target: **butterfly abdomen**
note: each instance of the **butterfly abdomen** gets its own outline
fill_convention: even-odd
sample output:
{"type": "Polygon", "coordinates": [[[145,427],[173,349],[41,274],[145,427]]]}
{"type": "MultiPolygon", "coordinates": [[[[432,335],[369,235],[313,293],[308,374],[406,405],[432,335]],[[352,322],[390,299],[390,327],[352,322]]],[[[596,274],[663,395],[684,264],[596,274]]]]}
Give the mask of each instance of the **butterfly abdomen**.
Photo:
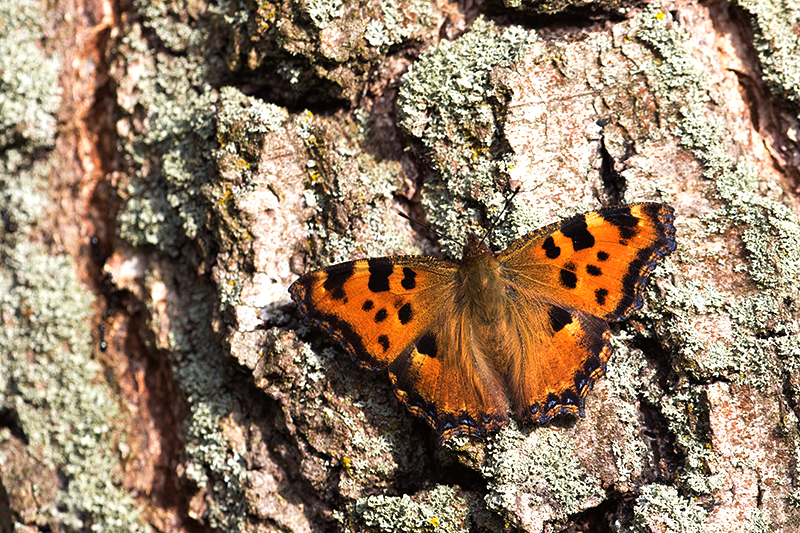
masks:
{"type": "Polygon", "coordinates": [[[474,237],[470,237],[465,248],[464,256],[459,267],[457,288],[458,292],[457,302],[464,310],[464,318],[470,326],[469,337],[471,341],[468,349],[462,352],[472,360],[464,368],[482,367],[478,373],[485,384],[493,384],[485,388],[492,390],[496,398],[495,402],[504,404],[509,401],[507,384],[511,363],[522,358],[522,340],[511,315],[515,306],[521,303],[512,283],[503,275],[502,266],[494,254],[474,237]]]}

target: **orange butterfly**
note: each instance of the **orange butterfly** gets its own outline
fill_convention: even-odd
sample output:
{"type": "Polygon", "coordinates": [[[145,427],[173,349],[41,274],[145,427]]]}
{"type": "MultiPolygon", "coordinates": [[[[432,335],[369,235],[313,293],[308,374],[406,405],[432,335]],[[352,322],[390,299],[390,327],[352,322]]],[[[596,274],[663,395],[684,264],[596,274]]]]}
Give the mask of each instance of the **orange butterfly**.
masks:
{"type": "Polygon", "coordinates": [[[397,396],[413,413],[425,419],[437,433],[440,441],[462,433],[482,437],[508,423],[509,407],[520,420],[543,423],[560,412],[583,414],[584,400],[594,381],[603,375],[611,351],[608,321],[620,321],[642,306],[642,290],[658,261],[676,248],[673,208],[657,203],[638,203],[603,208],[540,228],[515,241],[508,249],[496,254],[474,236],[468,238],[460,265],[424,256],[396,256],[347,262],[303,275],[288,288],[306,323],[325,328],[363,367],[388,370],[397,396]]]}

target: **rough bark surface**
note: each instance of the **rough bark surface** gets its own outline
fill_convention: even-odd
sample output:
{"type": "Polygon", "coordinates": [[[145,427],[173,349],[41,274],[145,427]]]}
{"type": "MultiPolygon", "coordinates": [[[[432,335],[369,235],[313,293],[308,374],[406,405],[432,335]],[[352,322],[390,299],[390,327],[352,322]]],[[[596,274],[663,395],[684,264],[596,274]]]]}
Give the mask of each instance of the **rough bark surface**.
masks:
{"type": "Polygon", "coordinates": [[[443,0],[178,3],[0,0],[0,533],[19,531],[488,531],[741,532],[800,531],[798,460],[800,456],[800,225],[798,128],[800,123],[800,5],[789,1],[519,2],[447,3],[443,0]],[[438,446],[434,433],[396,399],[387,375],[363,370],[321,331],[303,327],[286,289],[307,270],[357,258],[417,253],[458,260],[465,234],[487,228],[516,186],[521,189],[491,238],[495,250],[547,222],[609,204],[657,200],[675,207],[678,247],[654,273],[641,311],[614,328],[614,355],[586,402],[585,418],[562,416],[542,426],[508,426],[485,440],[459,437],[438,446]],[[445,239],[395,216],[397,208],[410,212],[445,239]]]}

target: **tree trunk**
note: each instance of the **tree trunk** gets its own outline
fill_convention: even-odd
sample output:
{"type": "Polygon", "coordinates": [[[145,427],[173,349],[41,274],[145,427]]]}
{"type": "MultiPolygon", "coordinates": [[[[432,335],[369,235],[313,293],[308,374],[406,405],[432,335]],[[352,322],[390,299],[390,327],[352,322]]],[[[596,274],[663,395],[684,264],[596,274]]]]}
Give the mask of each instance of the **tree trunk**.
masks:
{"type": "MultiPolygon", "coordinates": [[[[487,4],[340,2],[118,4],[0,0],[1,161],[0,317],[0,532],[21,530],[188,531],[705,531],[797,531],[800,378],[800,262],[797,38],[800,10],[787,2],[655,1],[646,5],[605,1],[487,4]],[[539,227],[606,206],[647,201],[672,206],[677,248],[656,263],[639,308],[627,320],[611,323],[611,353],[587,397],[551,420],[517,422],[439,437],[426,421],[442,420],[441,404],[413,408],[421,384],[396,385],[369,348],[349,351],[375,359],[358,362],[345,347],[368,344],[363,327],[386,335],[378,344],[412,343],[397,323],[387,330],[357,324],[362,303],[348,299],[359,281],[329,276],[325,288],[348,302],[321,320],[345,348],[318,327],[306,327],[287,290],[300,275],[344,261],[404,254],[458,262],[467,234],[482,234],[496,221],[487,243],[497,252],[539,227]],[[422,224],[397,216],[400,209],[422,224]]],[[[441,302],[413,312],[446,317],[441,330],[454,332],[461,309],[443,284],[441,302]]],[[[554,364],[542,350],[526,350],[523,360],[537,372],[554,364]]],[[[520,308],[542,339],[550,334],[534,308],[520,308]]],[[[445,373],[460,372],[458,354],[446,353],[439,360],[445,373]]]]}

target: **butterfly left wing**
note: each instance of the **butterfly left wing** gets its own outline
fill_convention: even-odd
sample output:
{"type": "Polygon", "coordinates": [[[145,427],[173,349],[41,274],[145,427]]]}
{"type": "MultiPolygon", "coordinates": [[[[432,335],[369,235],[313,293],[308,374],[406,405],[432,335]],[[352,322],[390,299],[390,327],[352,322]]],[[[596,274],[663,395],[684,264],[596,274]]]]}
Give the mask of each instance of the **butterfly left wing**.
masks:
{"type": "Polygon", "coordinates": [[[537,230],[518,240],[498,256],[509,285],[519,298],[509,320],[516,324],[523,348],[510,362],[507,384],[515,410],[525,418],[537,418],[542,423],[561,411],[582,414],[584,399],[595,379],[603,375],[610,352],[608,321],[623,320],[642,305],[642,291],[657,262],[676,247],[672,207],[654,203],[638,203],[602,209],[573,217],[537,230]]]}
{"type": "Polygon", "coordinates": [[[388,369],[397,397],[415,414],[425,419],[438,434],[440,441],[460,432],[482,436],[508,422],[504,387],[493,369],[471,348],[469,316],[463,304],[455,301],[458,267],[454,264],[421,256],[396,256],[343,263],[303,275],[288,289],[306,324],[322,327],[333,337],[364,367],[372,369],[388,369]]]}
{"type": "Polygon", "coordinates": [[[422,336],[432,318],[426,313],[432,288],[447,286],[455,271],[456,265],[424,256],[396,256],[346,262],[303,275],[290,286],[289,290],[306,324],[323,328],[349,352],[363,368],[384,369],[416,339],[422,336]]]}

